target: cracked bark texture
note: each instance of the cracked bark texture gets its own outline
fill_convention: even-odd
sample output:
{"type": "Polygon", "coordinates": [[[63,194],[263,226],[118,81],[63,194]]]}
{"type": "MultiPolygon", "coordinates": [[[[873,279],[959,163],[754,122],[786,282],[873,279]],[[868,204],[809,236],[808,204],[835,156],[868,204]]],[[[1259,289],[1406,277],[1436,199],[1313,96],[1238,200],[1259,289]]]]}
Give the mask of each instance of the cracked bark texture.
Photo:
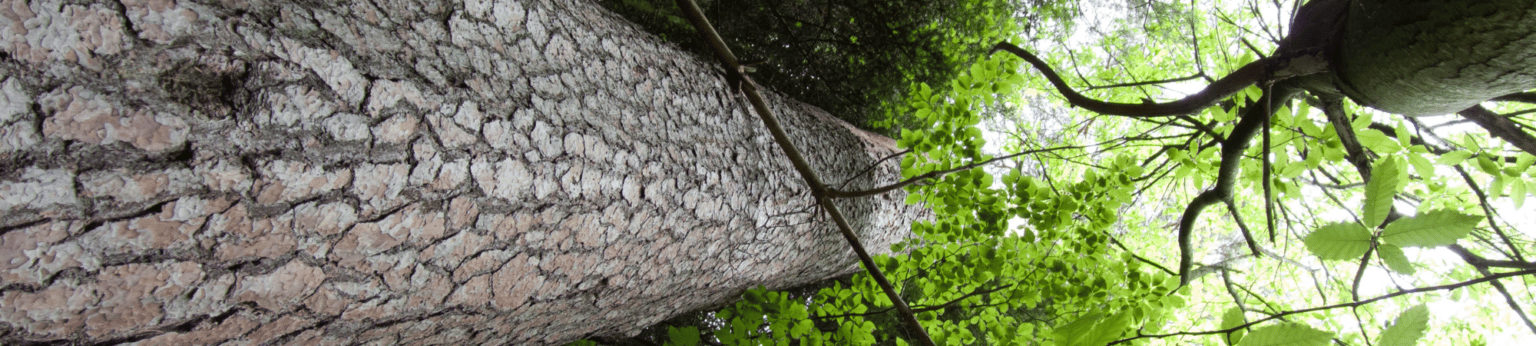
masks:
{"type": "MultiPolygon", "coordinates": [[[[126,0],[102,2],[6,0],[0,6],[0,306],[0,343],[277,344],[558,344],[589,336],[625,336],[679,313],[727,302],[748,286],[786,287],[856,271],[856,260],[742,99],[728,93],[717,67],[660,42],[585,0],[392,0],[316,2],[126,0]]],[[[771,94],[772,105],[830,184],[843,181],[894,150],[894,141],[853,129],[812,107],[771,94]]],[[[899,192],[842,203],[869,248],[879,250],[909,235],[908,222],[926,216],[899,192]]],[[[889,161],[848,189],[894,183],[898,169],[889,161]]]]}

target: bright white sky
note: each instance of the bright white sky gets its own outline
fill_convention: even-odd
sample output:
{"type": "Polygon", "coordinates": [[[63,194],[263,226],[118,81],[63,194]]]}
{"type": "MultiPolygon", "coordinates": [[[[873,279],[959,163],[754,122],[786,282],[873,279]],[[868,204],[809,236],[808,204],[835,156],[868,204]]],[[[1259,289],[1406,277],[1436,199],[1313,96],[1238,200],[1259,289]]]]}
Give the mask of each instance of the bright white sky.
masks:
{"type": "MultiPolygon", "coordinates": [[[[1468,319],[1471,314],[1496,309],[1508,323],[1500,328],[1490,326],[1485,335],[1490,345],[1536,345],[1536,337],[1527,330],[1498,295],[1484,296],[1481,302],[1464,297],[1460,300],[1451,300],[1447,293],[1444,300],[1431,303],[1431,335],[1437,326],[1445,326],[1451,321],[1468,319]]],[[[1081,4],[1084,17],[1077,19],[1080,23],[1064,44],[1069,47],[1085,47],[1095,45],[1101,37],[1091,29],[1094,23],[1110,23],[1127,17],[1124,0],[1086,0],[1081,4]]],[[[1442,249],[1407,249],[1409,257],[1442,264],[1447,267],[1427,268],[1418,272],[1421,280],[1398,276],[1397,282],[1433,282],[1439,278],[1434,274],[1448,271],[1451,266],[1466,266],[1459,258],[1448,250],[1442,249]]],[[[1536,198],[1530,198],[1522,208],[1515,208],[1507,197],[1493,203],[1506,220],[1514,224],[1514,228],[1530,237],[1536,238],[1536,218],[1512,217],[1516,215],[1536,215],[1536,198]]],[[[1362,297],[1376,296],[1395,290],[1389,275],[1396,275],[1377,268],[1367,270],[1360,293],[1362,297]]],[[[1001,133],[984,129],[984,137],[987,141],[986,151],[997,154],[1002,152],[1002,144],[1009,139],[1001,133]]],[[[1205,83],[1200,80],[1169,85],[1173,94],[1191,94],[1205,88],[1205,83]]],[[[1272,6],[1259,6],[1267,22],[1274,22],[1279,15],[1272,6]]],[[[1037,51],[1050,51],[1049,40],[1032,41],[1028,38],[1021,38],[1016,42],[1033,42],[1037,51]]],[[[1462,124],[1448,129],[1446,133],[1484,130],[1472,124],[1462,124]]],[[[1350,219],[1345,211],[1321,214],[1322,218],[1341,221],[1350,219]]],[[[1419,119],[1431,124],[1438,124],[1459,119],[1458,117],[1427,117],[1419,119]]],[[[1027,112],[1019,117],[1026,119],[1033,117],[1032,106],[1016,107],[1021,112],[1027,112]]],[[[1245,5],[1243,1],[1233,1],[1222,5],[1233,11],[1245,5]]],[[[1526,280],[1505,280],[1506,285],[1526,285],[1526,280]]],[[[1383,305],[1381,311],[1399,311],[1401,307],[1383,305]]],[[[1413,207],[1400,202],[1398,207],[1411,214],[1413,207]]],[[[1455,171],[1439,172],[1444,176],[1456,176],[1455,171]]],[[[1381,329],[1369,330],[1373,340],[1381,329]]],[[[1002,169],[991,169],[995,176],[1002,174],[1002,169]]],[[[1354,320],[1339,322],[1344,325],[1355,325],[1354,320]]],[[[1020,220],[1014,220],[1013,225],[1025,224],[1020,220]]],[[[1197,6],[1210,6],[1205,2],[1200,2],[1197,6]]],[[[1427,338],[1419,343],[1429,345],[1427,338]]],[[[1527,308],[1533,307],[1527,302],[1523,302],[1527,308]]]]}

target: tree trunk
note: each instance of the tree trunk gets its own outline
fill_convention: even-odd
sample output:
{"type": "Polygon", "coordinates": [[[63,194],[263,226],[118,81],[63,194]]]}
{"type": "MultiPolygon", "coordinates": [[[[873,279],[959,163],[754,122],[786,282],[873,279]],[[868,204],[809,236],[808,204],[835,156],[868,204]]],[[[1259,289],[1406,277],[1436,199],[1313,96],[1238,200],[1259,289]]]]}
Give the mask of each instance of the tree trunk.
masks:
{"type": "Polygon", "coordinates": [[[1460,1],[1436,0],[1359,0],[1348,2],[1340,43],[1337,72],[1342,81],[1339,88],[1357,103],[1393,113],[1411,116],[1448,114],[1457,112],[1492,98],[1536,88],[1536,51],[1529,48],[1536,45],[1536,3],[1526,0],[1460,1]]]}
{"type": "MultiPolygon", "coordinates": [[[[128,0],[86,4],[60,0],[0,5],[0,285],[0,344],[132,342],[173,345],[218,343],[559,344],[586,336],[626,336],[672,315],[729,301],[748,286],[787,287],[852,272],[857,262],[743,100],[729,92],[713,63],[680,53],[585,0],[308,2],[128,0]]],[[[854,129],[809,106],[770,94],[773,106],[829,183],[840,183],[894,150],[894,141],[854,129]]],[[[908,235],[908,223],[925,215],[898,192],[842,204],[870,249],[882,249],[908,235]]],[[[899,179],[894,161],[888,161],[849,188],[878,186],[899,179]]]]}

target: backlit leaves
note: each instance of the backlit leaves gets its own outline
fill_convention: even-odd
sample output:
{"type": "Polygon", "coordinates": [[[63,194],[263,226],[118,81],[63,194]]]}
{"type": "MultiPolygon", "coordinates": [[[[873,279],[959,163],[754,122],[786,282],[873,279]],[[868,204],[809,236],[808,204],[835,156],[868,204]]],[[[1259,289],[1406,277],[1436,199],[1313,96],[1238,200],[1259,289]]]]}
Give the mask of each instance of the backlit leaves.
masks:
{"type": "Polygon", "coordinates": [[[1421,304],[1401,312],[1392,325],[1381,333],[1379,345],[1384,346],[1413,346],[1424,335],[1427,328],[1428,316],[1428,310],[1425,305],[1421,304]]]}
{"type": "Polygon", "coordinates": [[[1236,346],[1319,346],[1327,344],[1334,334],[1329,332],[1318,330],[1299,323],[1283,323],[1258,328],[1239,342],[1236,346]]]}
{"type": "MultiPolygon", "coordinates": [[[[1236,327],[1246,323],[1241,309],[1235,306],[1226,311],[1223,317],[1219,328],[1223,330],[1236,327]]],[[[1227,345],[1234,345],[1240,342],[1247,332],[1245,330],[1240,329],[1223,335],[1223,338],[1227,345]]]]}
{"type": "Polygon", "coordinates": [[[1482,220],[1481,216],[1470,215],[1448,210],[1437,210],[1424,213],[1414,217],[1397,220],[1386,226],[1382,233],[1382,238],[1384,242],[1406,247],[1411,246],[1431,247],[1453,244],[1457,240],[1468,235],[1474,227],[1482,220]]]}
{"type": "Polygon", "coordinates": [[[1378,159],[1370,178],[1366,185],[1365,192],[1364,211],[1363,216],[1365,225],[1373,228],[1380,225],[1386,218],[1392,209],[1393,199],[1402,185],[1404,172],[1401,167],[1400,160],[1390,157],[1378,159]]]}
{"type": "Polygon", "coordinates": [[[1325,260],[1340,260],[1358,258],[1366,253],[1370,247],[1371,235],[1363,226],[1355,223],[1334,223],[1322,227],[1305,237],[1304,241],[1307,247],[1312,253],[1325,260]]]}

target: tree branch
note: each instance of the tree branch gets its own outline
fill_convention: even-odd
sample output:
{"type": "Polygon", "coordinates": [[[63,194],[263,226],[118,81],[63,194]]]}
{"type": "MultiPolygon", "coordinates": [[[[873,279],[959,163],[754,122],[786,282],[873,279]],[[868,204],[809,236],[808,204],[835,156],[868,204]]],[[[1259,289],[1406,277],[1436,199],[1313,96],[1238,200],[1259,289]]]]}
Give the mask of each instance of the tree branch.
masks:
{"type": "Polygon", "coordinates": [[[1536,137],[1520,129],[1516,123],[1479,105],[1475,105],[1457,113],[1487,130],[1490,134],[1506,141],[1528,153],[1536,155],[1536,137]]]}
{"type": "Polygon", "coordinates": [[[1072,105],[1101,114],[1137,117],[1150,117],[1180,115],[1196,113],[1226,98],[1263,79],[1268,77],[1268,71],[1278,60],[1274,58],[1261,59],[1250,63],[1216,81],[1203,90],[1180,100],[1164,103],[1117,103],[1100,101],[1089,98],[1075,91],[1045,62],[1024,49],[1007,42],[1001,42],[994,46],[992,52],[1006,51],[1027,61],[1042,73],[1072,105]]]}
{"type": "Polygon", "coordinates": [[[843,191],[831,188],[826,191],[827,195],[834,198],[851,198],[878,195],[929,179],[942,177],[947,174],[984,166],[995,162],[1029,154],[1068,149],[1080,149],[1082,146],[1064,146],[1024,151],[962,166],[946,170],[933,171],[909,178],[899,182],[884,186],[866,190],[854,191],[843,191]]]}
{"type": "Polygon", "coordinates": [[[936,346],[915,316],[874,262],[859,240],[846,219],[827,194],[827,188],[787,135],[757,89],[756,85],[745,75],[739,62],[707,20],[698,6],[691,0],[676,0],[677,5],[685,11],[688,18],[698,31],[710,45],[717,56],[725,66],[727,75],[733,76],[732,80],[741,81],[738,85],[751,103],[757,114],[793,165],[796,170],[809,186],[817,201],[834,221],[843,236],[858,256],[865,270],[869,272],[897,309],[901,318],[917,338],[918,345],[936,346]]]}
{"type": "Polygon", "coordinates": [[[1274,105],[1285,101],[1296,95],[1300,89],[1288,83],[1281,83],[1268,90],[1257,100],[1253,101],[1244,107],[1242,119],[1236,124],[1228,137],[1221,142],[1222,150],[1216,185],[1200,194],[1192,200],[1181,217],[1178,238],[1181,255],[1180,268],[1181,286],[1188,284],[1191,278],[1189,274],[1193,264],[1192,234],[1195,221],[1204,208],[1230,198],[1237,177],[1237,173],[1243,153],[1266,119],[1270,116],[1269,110],[1279,108],[1274,105]]]}
{"type": "Polygon", "coordinates": [[[1227,329],[1193,332],[1182,332],[1163,334],[1140,334],[1134,337],[1118,340],[1107,344],[1112,345],[1124,343],[1143,338],[1156,338],[1189,335],[1204,335],[1228,333],[1241,329],[1247,328],[1260,323],[1282,318],[1293,315],[1333,309],[1339,308],[1360,306],[1395,297],[1411,294],[1443,290],[1452,290],[1468,286],[1499,279],[1536,274],[1536,269],[1513,272],[1501,273],[1453,284],[1424,287],[1407,290],[1403,290],[1364,300],[1358,300],[1353,302],[1336,304],[1305,309],[1289,311],[1276,314],[1227,329]]]}

